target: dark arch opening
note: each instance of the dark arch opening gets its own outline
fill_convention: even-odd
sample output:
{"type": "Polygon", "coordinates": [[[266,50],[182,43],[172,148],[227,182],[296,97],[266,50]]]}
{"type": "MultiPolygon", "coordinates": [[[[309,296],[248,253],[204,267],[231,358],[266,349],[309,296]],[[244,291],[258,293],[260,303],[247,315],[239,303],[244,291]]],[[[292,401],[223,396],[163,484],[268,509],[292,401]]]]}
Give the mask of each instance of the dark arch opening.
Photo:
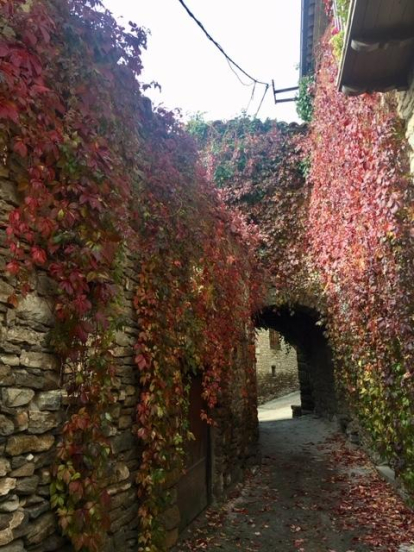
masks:
{"type": "Polygon", "coordinates": [[[284,306],[280,307],[267,307],[258,314],[256,320],[256,326],[260,328],[273,329],[280,333],[288,343],[296,349],[298,362],[299,380],[302,412],[312,412],[325,417],[331,418],[337,413],[337,402],[335,390],[334,368],[331,348],[325,335],[325,328],[321,321],[320,315],[316,310],[301,306],[290,307],[284,306]]]}

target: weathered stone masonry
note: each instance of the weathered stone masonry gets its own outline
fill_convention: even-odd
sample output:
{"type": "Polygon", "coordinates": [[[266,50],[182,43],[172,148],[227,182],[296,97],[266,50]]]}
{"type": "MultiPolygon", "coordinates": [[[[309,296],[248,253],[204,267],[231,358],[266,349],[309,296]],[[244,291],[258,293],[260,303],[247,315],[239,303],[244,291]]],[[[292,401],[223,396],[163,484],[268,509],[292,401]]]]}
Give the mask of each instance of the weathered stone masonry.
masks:
{"type": "MultiPolygon", "coordinates": [[[[5,230],[8,214],[19,202],[13,183],[1,179],[0,186],[0,496],[0,552],[45,552],[72,550],[60,535],[55,514],[51,510],[49,502],[50,469],[54,460],[61,427],[66,415],[65,393],[62,388],[59,362],[49,347],[49,333],[54,324],[51,295],[52,287],[45,273],[39,270],[32,280],[33,291],[15,308],[6,301],[14,289],[13,282],[4,271],[9,254],[5,238],[5,230]]],[[[139,443],[135,436],[135,409],[139,396],[133,346],[138,328],[136,322],[132,302],[136,281],[131,262],[127,262],[124,271],[123,316],[125,320],[123,331],[117,333],[114,354],[116,361],[115,395],[117,400],[112,407],[113,427],[111,438],[114,460],[107,485],[111,499],[111,527],[106,550],[137,550],[138,528],[138,502],[135,481],[139,465],[139,443]]],[[[255,383],[246,367],[247,350],[252,344],[246,339],[237,350],[231,384],[228,388],[228,395],[214,414],[217,424],[210,432],[209,461],[209,498],[218,497],[242,476],[243,468],[254,453],[257,434],[257,423],[255,405],[247,402],[246,393],[255,395],[255,383]]],[[[176,484],[181,474],[173,474],[169,482],[172,504],[162,517],[167,533],[167,545],[172,545],[177,538],[181,515],[177,503],[176,484]]]]}

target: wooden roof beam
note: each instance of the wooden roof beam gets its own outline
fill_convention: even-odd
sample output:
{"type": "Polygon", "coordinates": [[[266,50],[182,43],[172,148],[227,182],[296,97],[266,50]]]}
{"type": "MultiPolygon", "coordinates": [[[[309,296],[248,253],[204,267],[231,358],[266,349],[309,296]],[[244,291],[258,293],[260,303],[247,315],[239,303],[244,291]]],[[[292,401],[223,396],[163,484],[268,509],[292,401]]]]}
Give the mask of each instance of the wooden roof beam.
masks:
{"type": "Polygon", "coordinates": [[[384,50],[390,48],[404,48],[414,46],[414,36],[410,33],[408,37],[403,35],[407,35],[406,31],[404,32],[398,32],[391,35],[385,36],[378,38],[359,37],[351,39],[351,48],[358,52],[371,52],[382,49],[384,50]]]}

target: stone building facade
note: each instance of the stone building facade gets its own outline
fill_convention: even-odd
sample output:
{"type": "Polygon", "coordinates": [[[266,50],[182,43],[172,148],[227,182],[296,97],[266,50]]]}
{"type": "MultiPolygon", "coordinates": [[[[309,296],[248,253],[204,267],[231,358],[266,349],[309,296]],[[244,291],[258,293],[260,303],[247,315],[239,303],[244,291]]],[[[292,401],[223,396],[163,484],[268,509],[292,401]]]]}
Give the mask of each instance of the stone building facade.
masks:
{"type": "Polygon", "coordinates": [[[256,365],[259,402],[262,403],[273,398],[284,395],[299,389],[298,368],[298,364],[297,353],[294,347],[287,344],[283,337],[279,333],[272,329],[259,329],[256,334],[256,365]]]}
{"type": "Polygon", "coordinates": [[[256,368],[258,374],[267,374],[276,375],[281,372],[285,373],[287,372],[293,374],[297,372],[297,355],[295,349],[287,344],[283,337],[279,333],[272,329],[268,330],[257,330],[256,343],[256,368]]]}
{"type": "MultiPolygon", "coordinates": [[[[54,461],[62,427],[67,412],[65,391],[61,383],[61,367],[49,344],[49,334],[54,325],[51,295],[51,283],[44,272],[39,271],[33,277],[32,285],[33,291],[15,307],[7,302],[14,289],[14,283],[6,274],[5,267],[9,254],[5,233],[8,214],[20,201],[13,183],[2,178],[0,182],[0,453],[0,552],[38,552],[69,551],[73,549],[60,534],[55,513],[51,509],[50,500],[51,467],[54,461]]],[[[111,439],[113,461],[106,485],[111,498],[110,513],[111,526],[106,551],[118,550],[129,551],[138,550],[138,503],[136,477],[140,465],[140,447],[136,434],[136,406],[139,399],[138,374],[134,360],[134,345],[138,328],[132,303],[135,287],[138,283],[132,267],[127,260],[124,271],[123,314],[125,321],[124,329],[117,333],[114,354],[116,361],[115,393],[116,401],[112,408],[113,425],[111,439]]],[[[255,397],[255,382],[251,375],[253,368],[247,364],[247,351],[252,345],[246,337],[235,354],[235,364],[227,394],[213,415],[218,423],[206,433],[208,441],[205,480],[207,501],[218,498],[242,476],[244,467],[254,455],[257,436],[257,405],[247,402],[246,393],[255,397]]],[[[167,534],[166,549],[175,543],[183,521],[178,500],[179,474],[171,474],[168,485],[172,500],[168,510],[161,516],[167,534]]]]}

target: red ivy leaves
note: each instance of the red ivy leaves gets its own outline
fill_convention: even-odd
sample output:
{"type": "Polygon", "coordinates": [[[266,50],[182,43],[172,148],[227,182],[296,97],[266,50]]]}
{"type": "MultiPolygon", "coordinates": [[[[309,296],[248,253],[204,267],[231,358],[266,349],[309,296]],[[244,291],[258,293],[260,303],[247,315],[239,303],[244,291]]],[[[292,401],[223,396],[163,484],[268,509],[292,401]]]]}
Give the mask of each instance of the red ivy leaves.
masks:
{"type": "Polygon", "coordinates": [[[22,291],[27,290],[30,270],[36,265],[45,270],[56,286],[54,345],[70,375],[67,385],[72,409],[64,427],[52,490],[52,504],[58,511],[61,526],[77,550],[101,550],[105,530],[106,498],[99,483],[105,479],[110,453],[105,433],[114,369],[110,350],[120,311],[116,303],[124,252],[134,257],[133,270],[139,283],[134,300],[139,326],[136,361],[142,388],[141,400],[136,410],[143,450],[139,480],[141,501],[142,547],[152,547],[153,520],[163,499],[156,491],[168,470],[181,465],[182,443],[186,438],[187,372],[205,369],[204,394],[210,408],[216,404],[237,340],[251,331],[251,316],[258,293],[248,246],[254,240],[239,216],[232,219],[202,175],[193,143],[169,111],[154,112],[140,92],[141,51],[146,45],[146,34],[134,24],[126,33],[97,1],[78,0],[25,2],[5,0],[0,5],[0,21],[5,32],[0,39],[0,106],[1,144],[11,181],[16,182],[25,201],[11,214],[7,231],[12,257],[7,266],[10,274],[20,276],[22,291]]]}
{"type": "Polygon", "coordinates": [[[322,45],[323,53],[317,77],[314,116],[311,132],[312,162],[310,176],[312,190],[309,213],[308,233],[314,266],[320,276],[326,297],[330,336],[341,368],[337,375],[345,390],[353,396],[355,406],[381,453],[391,459],[397,469],[405,473],[406,483],[413,484],[409,468],[413,461],[413,437],[411,427],[413,412],[411,375],[413,363],[413,319],[414,291],[412,279],[413,267],[412,216],[407,208],[413,203],[412,187],[407,160],[407,142],[403,139],[404,128],[396,113],[395,98],[377,94],[348,98],[336,90],[337,65],[326,37],[322,45]]]}

